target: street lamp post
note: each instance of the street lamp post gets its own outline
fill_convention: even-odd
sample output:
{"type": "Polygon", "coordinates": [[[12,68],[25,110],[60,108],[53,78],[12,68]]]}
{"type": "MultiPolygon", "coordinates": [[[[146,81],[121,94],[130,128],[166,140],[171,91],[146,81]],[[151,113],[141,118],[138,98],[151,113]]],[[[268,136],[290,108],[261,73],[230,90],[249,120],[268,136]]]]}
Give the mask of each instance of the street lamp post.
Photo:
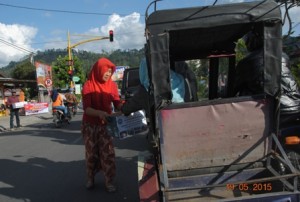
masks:
{"type": "MultiPolygon", "coordinates": [[[[96,37],[81,41],[75,44],[71,45],[70,38],[70,34],[68,30],[68,47],[67,45],[68,53],[68,63],[69,69],[68,73],[70,74],[70,80],[71,78],[70,84],[70,88],[74,88],[74,83],[72,79],[73,75],[73,60],[71,51],[72,49],[73,48],[79,45],[90,42],[100,40],[109,39],[111,43],[112,41],[113,43],[113,31],[111,30],[109,30],[109,36],[105,37],[96,37]]],[[[80,36],[84,36],[82,35],[77,35],[80,36]]]]}

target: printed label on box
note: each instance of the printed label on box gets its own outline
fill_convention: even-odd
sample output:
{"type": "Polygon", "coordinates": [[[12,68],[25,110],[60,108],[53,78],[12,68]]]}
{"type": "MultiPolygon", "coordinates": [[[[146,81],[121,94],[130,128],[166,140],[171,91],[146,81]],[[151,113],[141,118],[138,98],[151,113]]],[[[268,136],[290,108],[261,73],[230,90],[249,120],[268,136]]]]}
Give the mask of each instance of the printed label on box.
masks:
{"type": "Polygon", "coordinates": [[[131,136],[139,134],[144,134],[148,132],[148,128],[146,120],[145,113],[142,109],[128,116],[124,116],[112,117],[111,116],[109,124],[107,126],[108,132],[113,136],[120,139],[124,139],[131,136]]]}

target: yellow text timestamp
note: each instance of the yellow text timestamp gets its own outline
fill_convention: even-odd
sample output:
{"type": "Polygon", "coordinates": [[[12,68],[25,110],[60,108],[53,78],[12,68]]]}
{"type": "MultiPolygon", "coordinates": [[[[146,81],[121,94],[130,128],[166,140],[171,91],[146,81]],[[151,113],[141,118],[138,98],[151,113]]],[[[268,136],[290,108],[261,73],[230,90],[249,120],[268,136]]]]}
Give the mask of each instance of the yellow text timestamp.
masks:
{"type": "Polygon", "coordinates": [[[230,184],[226,184],[226,189],[229,191],[250,191],[254,192],[259,191],[272,191],[273,188],[271,183],[259,183],[247,184],[249,183],[234,184],[228,183],[230,184]]]}

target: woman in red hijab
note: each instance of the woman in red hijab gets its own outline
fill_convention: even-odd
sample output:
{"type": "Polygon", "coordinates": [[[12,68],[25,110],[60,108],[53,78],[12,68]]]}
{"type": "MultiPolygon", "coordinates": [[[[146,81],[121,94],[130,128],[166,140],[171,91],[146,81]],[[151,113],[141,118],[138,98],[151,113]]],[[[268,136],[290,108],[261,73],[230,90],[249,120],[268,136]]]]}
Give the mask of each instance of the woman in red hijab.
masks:
{"type": "Polygon", "coordinates": [[[83,115],[81,132],[82,132],[85,144],[85,154],[88,180],[86,186],[89,190],[94,187],[94,175],[101,170],[103,171],[105,178],[105,184],[107,191],[112,192],[116,191],[116,187],[112,184],[116,174],[115,157],[115,153],[112,138],[108,133],[106,129],[106,117],[112,113],[112,102],[116,109],[120,109],[122,105],[120,100],[116,83],[112,81],[111,77],[115,70],[115,65],[109,60],[105,58],[101,58],[94,64],[87,80],[84,85],[82,90],[83,98],[82,98],[84,113],[83,115]]]}

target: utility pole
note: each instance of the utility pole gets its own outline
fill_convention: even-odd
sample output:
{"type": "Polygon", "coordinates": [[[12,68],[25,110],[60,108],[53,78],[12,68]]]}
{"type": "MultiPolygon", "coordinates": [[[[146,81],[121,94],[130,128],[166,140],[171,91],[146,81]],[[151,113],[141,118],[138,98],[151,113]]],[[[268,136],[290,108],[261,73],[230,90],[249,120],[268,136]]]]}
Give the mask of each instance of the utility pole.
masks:
{"type": "MultiPolygon", "coordinates": [[[[68,30],[68,44],[67,48],[68,52],[68,62],[69,70],[68,72],[70,76],[70,88],[74,88],[74,85],[75,87],[72,77],[73,79],[73,71],[74,73],[73,64],[72,49],[79,45],[90,42],[100,40],[109,39],[111,43],[112,41],[113,43],[113,30],[109,30],[109,36],[105,37],[96,37],[81,41],[72,45],[71,46],[70,38],[70,34],[68,30]]],[[[84,36],[82,35],[77,35],[80,36],[84,36]]]]}

